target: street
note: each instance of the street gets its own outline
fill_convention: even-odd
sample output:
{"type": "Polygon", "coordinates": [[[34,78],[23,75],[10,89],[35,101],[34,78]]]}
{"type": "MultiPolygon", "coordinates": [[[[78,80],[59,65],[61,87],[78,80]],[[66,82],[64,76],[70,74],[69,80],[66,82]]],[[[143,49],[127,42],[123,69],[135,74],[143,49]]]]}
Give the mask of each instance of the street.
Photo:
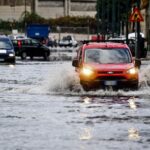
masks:
{"type": "Polygon", "coordinates": [[[92,150],[149,150],[150,148],[150,74],[150,60],[143,60],[140,70],[140,86],[138,91],[125,91],[121,90],[117,91],[107,90],[101,90],[86,92],[80,86],[78,77],[73,68],[71,61],[49,61],[37,60],[31,61],[29,60],[23,61],[17,58],[16,65],[0,64],[0,136],[0,150],[92,150]]]}

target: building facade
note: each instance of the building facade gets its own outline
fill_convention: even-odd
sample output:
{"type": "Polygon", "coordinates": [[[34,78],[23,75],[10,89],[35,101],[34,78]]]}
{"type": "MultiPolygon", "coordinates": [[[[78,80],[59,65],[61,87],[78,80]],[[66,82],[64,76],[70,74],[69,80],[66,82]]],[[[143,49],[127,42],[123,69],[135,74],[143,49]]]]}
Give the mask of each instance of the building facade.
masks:
{"type": "Polygon", "coordinates": [[[25,11],[30,11],[28,12],[34,11],[41,16],[47,19],[50,18],[55,18],[65,16],[92,16],[94,17],[96,13],[96,0],[0,0],[0,19],[5,20],[18,20],[25,11]]]}

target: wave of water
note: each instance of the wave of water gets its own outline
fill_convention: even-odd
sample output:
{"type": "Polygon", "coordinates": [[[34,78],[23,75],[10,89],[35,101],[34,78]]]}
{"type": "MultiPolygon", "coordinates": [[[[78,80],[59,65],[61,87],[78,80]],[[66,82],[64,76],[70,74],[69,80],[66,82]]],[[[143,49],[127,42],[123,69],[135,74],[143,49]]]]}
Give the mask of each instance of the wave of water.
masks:
{"type": "Polygon", "coordinates": [[[139,84],[139,89],[136,91],[126,91],[122,90],[114,91],[112,89],[106,90],[102,90],[91,91],[87,92],[83,90],[79,82],[79,79],[77,74],[74,70],[70,69],[62,68],[58,74],[53,78],[49,78],[48,89],[47,89],[51,94],[70,95],[82,95],[87,95],[106,96],[150,96],[150,92],[149,94],[150,88],[150,65],[148,66],[142,70],[140,70],[139,79],[140,79],[139,84]]]}
{"type": "MultiPolygon", "coordinates": [[[[126,91],[122,90],[114,91],[110,89],[109,90],[105,90],[99,89],[101,90],[91,91],[87,92],[83,90],[79,82],[78,74],[75,72],[74,67],[72,67],[70,62],[66,63],[62,63],[58,64],[57,63],[51,64],[51,66],[48,65],[50,64],[45,64],[46,66],[51,67],[47,73],[43,73],[47,75],[41,75],[41,77],[38,77],[38,82],[31,74],[30,76],[31,71],[29,71],[30,78],[24,77],[24,79],[18,80],[17,81],[18,76],[17,78],[18,71],[15,72],[16,76],[17,77],[11,78],[8,81],[7,77],[1,79],[1,83],[4,85],[0,88],[0,92],[11,92],[15,93],[36,94],[43,94],[73,96],[102,96],[140,96],[149,97],[150,95],[150,65],[147,65],[140,69],[139,80],[140,78],[139,89],[136,91],[126,91]],[[36,83],[34,82],[37,81],[36,83]]],[[[29,67],[30,66],[26,66],[27,72],[29,67]]],[[[35,78],[41,74],[37,75],[34,74],[35,78]]],[[[44,71],[48,69],[46,68],[45,67],[44,71]]],[[[14,72],[12,69],[12,73],[14,72]]],[[[41,66],[43,65],[42,63],[41,66]]]]}

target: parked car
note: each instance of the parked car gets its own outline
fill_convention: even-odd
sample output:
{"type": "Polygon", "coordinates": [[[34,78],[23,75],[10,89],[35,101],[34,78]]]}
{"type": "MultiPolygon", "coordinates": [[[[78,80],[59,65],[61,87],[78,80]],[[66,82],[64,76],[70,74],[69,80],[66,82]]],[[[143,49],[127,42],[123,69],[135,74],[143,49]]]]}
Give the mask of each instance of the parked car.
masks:
{"type": "Polygon", "coordinates": [[[26,38],[25,34],[13,34],[15,35],[12,34],[7,36],[12,40],[17,39],[21,39],[22,37],[22,39],[26,38]]]}
{"type": "Polygon", "coordinates": [[[4,62],[13,63],[14,65],[15,61],[15,53],[13,45],[10,39],[6,36],[0,36],[0,62],[4,62]]]}
{"type": "Polygon", "coordinates": [[[121,43],[101,42],[98,43],[96,42],[92,43],[90,43],[84,44],[80,47],[77,53],[77,55],[75,59],[74,58],[72,64],[75,68],[79,75],[81,85],[82,85],[83,89],[87,91],[93,88],[104,87],[110,87],[110,86],[114,88],[130,88],[137,89],[138,87],[139,80],[138,73],[138,68],[136,67],[135,66],[130,49],[129,48],[126,44],[121,43]]]}
{"type": "Polygon", "coordinates": [[[33,58],[34,57],[43,57],[45,61],[46,60],[49,60],[50,53],[50,49],[49,48],[38,41],[34,39],[28,38],[21,39],[23,38],[19,39],[16,39],[12,40],[16,54],[16,56],[20,56],[22,58],[20,59],[25,59],[29,56],[32,60],[33,58]]]}
{"type": "Polygon", "coordinates": [[[70,47],[77,47],[78,43],[73,36],[69,35],[68,36],[64,36],[59,42],[58,44],[60,47],[64,46],[65,47],[69,46],[70,47]]]}

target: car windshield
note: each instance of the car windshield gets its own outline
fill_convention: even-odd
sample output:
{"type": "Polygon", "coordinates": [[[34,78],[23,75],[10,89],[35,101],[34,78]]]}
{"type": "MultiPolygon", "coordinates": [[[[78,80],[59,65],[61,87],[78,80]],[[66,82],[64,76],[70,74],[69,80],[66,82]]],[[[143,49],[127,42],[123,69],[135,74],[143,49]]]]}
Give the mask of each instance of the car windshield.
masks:
{"type": "Polygon", "coordinates": [[[110,64],[128,63],[132,62],[131,61],[131,59],[128,49],[121,48],[117,49],[119,48],[114,49],[115,48],[111,49],[86,49],[85,52],[85,62],[88,63],[95,63],[110,64]]]}
{"type": "Polygon", "coordinates": [[[0,49],[12,49],[12,46],[9,40],[5,39],[0,39],[0,49]]]}
{"type": "Polygon", "coordinates": [[[62,40],[64,41],[71,40],[71,37],[69,36],[64,36],[62,40]]]}

